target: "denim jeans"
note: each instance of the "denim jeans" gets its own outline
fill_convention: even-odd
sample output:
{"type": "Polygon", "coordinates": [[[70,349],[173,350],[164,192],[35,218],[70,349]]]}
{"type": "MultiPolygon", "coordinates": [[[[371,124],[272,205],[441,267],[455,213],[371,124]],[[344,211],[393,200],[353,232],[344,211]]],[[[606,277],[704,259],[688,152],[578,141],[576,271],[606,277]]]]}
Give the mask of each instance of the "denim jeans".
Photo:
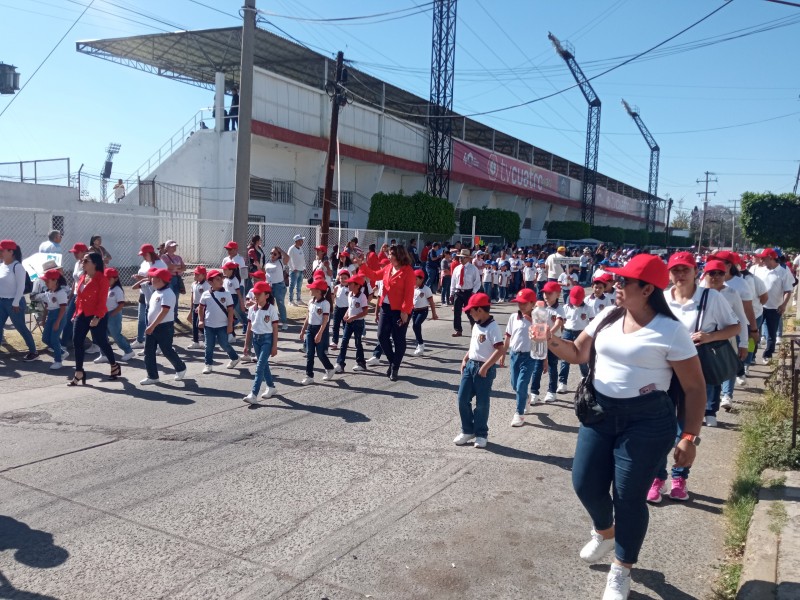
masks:
{"type": "Polygon", "coordinates": [[[416,342],[419,345],[424,344],[424,340],[422,334],[422,326],[429,313],[429,308],[424,308],[422,309],[414,309],[411,316],[412,324],[412,328],[415,336],[416,342]]]}
{"type": "Polygon", "coordinates": [[[315,338],[322,325],[310,325],[306,331],[305,343],[306,345],[306,375],[313,378],[314,374],[313,370],[315,356],[319,359],[325,369],[329,370],[333,369],[333,365],[327,355],[327,350],[329,343],[329,334],[327,328],[322,332],[320,344],[315,343],[315,338]]]}
{"type": "Polygon", "coordinates": [[[62,362],[62,349],[60,337],[66,324],[66,314],[62,318],[58,328],[53,327],[60,311],[60,309],[48,310],[45,325],[42,331],[42,342],[52,348],[55,362],[62,362]]]}
{"type": "MultiPolygon", "coordinates": [[[[548,388],[548,392],[556,392],[557,388],[558,376],[557,372],[558,364],[558,359],[555,354],[548,350],[547,356],[548,372],[549,379],[548,388]]],[[[540,390],[541,379],[543,372],[545,360],[541,359],[533,359],[531,387],[531,392],[538,395],[540,390]]]]}
{"type": "MultiPolygon", "coordinates": [[[[672,447],[662,458],[658,468],[656,477],[662,480],[667,480],[667,462],[672,453],[672,447]]],[[[679,467],[673,466],[671,469],[671,478],[676,478],[680,477],[687,480],[691,472],[689,467],[679,467]]],[[[680,441],[680,437],[683,432],[684,423],[679,420],[677,422],[677,431],[675,441],[675,446],[680,441]]]]}
{"type": "Polygon", "coordinates": [[[506,285],[506,287],[501,286],[500,288],[499,286],[499,299],[504,302],[508,300],[509,296],[509,289],[506,285]]]}
{"type": "Polygon", "coordinates": [[[488,282],[484,282],[483,285],[483,291],[491,300],[492,296],[492,284],[488,282]]]}
{"type": "Polygon", "coordinates": [[[174,274],[170,280],[169,287],[175,295],[176,300],[174,308],[174,318],[177,319],[178,317],[178,309],[180,290],[181,275],[174,274]]]}
{"type": "Polygon", "coordinates": [[[87,335],[91,334],[92,341],[101,349],[101,353],[106,357],[111,365],[116,364],[114,353],[109,343],[107,334],[108,318],[107,314],[101,319],[95,327],[89,326],[93,316],[81,314],[75,318],[74,322],[73,337],[76,371],[83,371],[83,366],[85,354],[85,348],[84,343],[87,335]]]}
{"type": "Polygon", "coordinates": [[[280,282],[271,284],[272,289],[272,293],[275,298],[279,313],[280,323],[285,325],[287,322],[287,317],[285,301],[286,293],[286,284],[282,281],[280,282]]]}
{"type": "Polygon", "coordinates": [[[192,339],[194,343],[199,343],[199,338],[200,330],[198,325],[199,317],[197,310],[198,305],[194,304],[193,303],[191,312],[192,332],[192,339]]]}
{"type": "Polygon", "coordinates": [[[205,340],[205,354],[204,352],[205,365],[212,365],[213,361],[213,355],[217,342],[231,360],[238,360],[239,357],[237,353],[231,346],[228,340],[227,326],[219,327],[211,327],[205,326],[204,330],[205,340]]]}
{"type": "Polygon", "coordinates": [[[596,397],[605,412],[605,418],[598,423],[580,426],[573,464],[572,480],[576,494],[591,517],[595,530],[606,530],[615,524],[616,558],[623,563],[636,563],[646,534],[649,518],[646,496],[660,462],[675,442],[677,423],[674,403],[665,392],[659,391],[631,398],[613,399],[598,393],[596,397]]]}
{"type": "Polygon", "coordinates": [[[707,399],[705,415],[708,416],[716,416],[720,408],[721,396],[721,385],[706,385],[706,391],[707,399]]]}
{"type": "Polygon", "coordinates": [[[273,333],[266,334],[253,334],[252,338],[252,342],[257,358],[254,381],[251,391],[253,395],[257,395],[260,390],[261,384],[265,382],[267,387],[275,387],[274,382],[269,366],[269,361],[272,349],[273,341],[273,333]]]}
{"type": "Polygon", "coordinates": [[[775,350],[776,344],[776,338],[778,331],[778,327],[781,317],[778,313],[777,309],[770,309],[764,308],[763,313],[764,321],[767,328],[767,342],[766,347],[763,353],[763,358],[771,358],[775,350]]]}
{"type": "Polygon", "coordinates": [[[373,350],[373,357],[380,358],[382,357],[383,353],[382,349],[380,344],[377,344],[373,350]]]}
{"type": "Polygon", "coordinates": [[[30,353],[36,353],[36,348],[32,333],[28,328],[26,321],[27,305],[24,296],[20,301],[17,312],[12,309],[13,298],[0,298],[0,341],[2,341],[3,329],[8,319],[10,319],[14,327],[22,337],[30,353]]]}
{"type": "Polygon", "coordinates": [[[400,311],[391,309],[389,304],[382,303],[378,326],[378,337],[382,350],[386,355],[388,362],[396,368],[399,368],[406,350],[406,335],[408,322],[404,325],[400,325],[400,311]]]}
{"type": "MultiPolygon", "coordinates": [[[[247,325],[248,325],[247,314],[240,303],[240,298],[244,297],[240,295],[242,291],[240,291],[233,295],[233,303],[235,318],[242,326],[242,331],[246,333],[247,325]]],[[[285,285],[284,287],[284,293],[285,291],[285,285]]]]}
{"type": "Polygon", "coordinates": [[[74,294],[69,300],[64,318],[66,322],[62,331],[61,338],[61,344],[62,348],[72,348],[73,326],[73,319],[76,307],[74,294]]]}
{"type": "Polygon", "coordinates": [[[156,345],[160,348],[163,355],[172,365],[176,372],[184,371],[186,367],[184,363],[180,358],[175,350],[173,345],[174,331],[174,322],[161,323],[154,328],[153,332],[145,336],[145,365],[148,378],[157,380],[159,378],[156,357],[156,345]]]}
{"type": "MultiPolygon", "coordinates": [[[[745,361],[745,365],[750,365],[754,363],[756,355],[757,347],[759,340],[756,340],[756,350],[749,353],[745,361]]],[[[764,322],[763,313],[756,319],[757,323],[757,328],[759,332],[761,332],[763,323],[764,322]]]]}
{"type": "Polygon", "coordinates": [[[112,316],[109,312],[108,321],[108,334],[116,343],[120,351],[124,354],[128,354],[132,352],[132,349],[128,341],[122,333],[122,312],[112,316]]]}
{"type": "Polygon", "coordinates": [[[140,302],[137,306],[137,342],[142,343],[145,341],[145,331],[147,327],[147,304],[143,304],[140,302]]]}
{"type": "Polygon", "coordinates": [[[441,301],[442,305],[449,303],[450,289],[452,277],[450,275],[442,276],[441,301]]]}
{"type": "Polygon", "coordinates": [[[490,367],[485,377],[481,377],[478,373],[483,364],[476,361],[468,360],[462,374],[457,397],[462,433],[488,438],[488,422],[490,407],[490,394],[493,381],[496,375],[496,365],[490,367]],[[475,406],[473,410],[472,401],[473,395],[475,399],[475,406]]]}
{"type": "Polygon", "coordinates": [[[341,307],[335,306],[333,313],[332,326],[332,340],[334,345],[338,345],[342,326],[342,321],[349,307],[341,307]]]}
{"type": "MultiPolygon", "coordinates": [[[[568,380],[570,368],[570,363],[562,360],[560,363],[558,381],[565,384],[568,383],[568,380]]],[[[569,341],[574,341],[580,335],[581,331],[576,330],[564,329],[562,335],[562,339],[569,341]]],[[[588,363],[583,363],[578,365],[583,378],[588,374],[589,368],[588,363]]]]}
{"type": "Polygon", "coordinates": [[[359,319],[344,324],[344,331],[337,361],[337,363],[344,369],[346,362],[346,356],[349,344],[350,338],[353,337],[355,341],[356,355],[356,363],[362,367],[366,366],[364,355],[364,350],[362,340],[365,330],[365,323],[363,319],[359,319]]]}
{"type": "Polygon", "coordinates": [[[438,288],[439,274],[439,267],[425,267],[426,277],[425,284],[429,287],[432,293],[432,294],[436,294],[438,288]]]}
{"type": "Polygon", "coordinates": [[[510,354],[510,368],[511,384],[512,388],[515,392],[517,408],[516,409],[517,414],[524,415],[526,409],[528,397],[528,387],[533,373],[534,359],[530,357],[530,352],[512,352],[510,354]]]}
{"type": "Polygon", "coordinates": [[[303,270],[291,270],[290,274],[289,301],[291,302],[294,297],[298,303],[302,302],[301,297],[301,292],[303,284],[303,270]],[[296,295],[294,295],[295,289],[296,291],[296,295]]]}

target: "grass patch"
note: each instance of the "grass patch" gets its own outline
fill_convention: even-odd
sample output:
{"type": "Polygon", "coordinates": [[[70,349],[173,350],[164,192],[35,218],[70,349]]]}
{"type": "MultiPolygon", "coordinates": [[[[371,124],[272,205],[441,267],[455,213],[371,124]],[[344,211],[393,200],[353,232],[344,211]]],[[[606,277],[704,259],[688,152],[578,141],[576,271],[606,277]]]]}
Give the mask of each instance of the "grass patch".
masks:
{"type": "Polygon", "coordinates": [[[771,506],[767,513],[770,518],[770,523],[769,527],[770,531],[776,535],[779,535],[788,521],[788,514],[785,505],[782,501],[775,501],[771,506]]]}

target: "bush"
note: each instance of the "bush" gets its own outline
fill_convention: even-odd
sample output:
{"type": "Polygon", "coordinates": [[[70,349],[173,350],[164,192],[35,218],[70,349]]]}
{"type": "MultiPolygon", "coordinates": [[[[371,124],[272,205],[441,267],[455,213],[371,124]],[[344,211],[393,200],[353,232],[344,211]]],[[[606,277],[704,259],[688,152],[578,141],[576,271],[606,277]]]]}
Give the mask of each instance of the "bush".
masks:
{"type": "Polygon", "coordinates": [[[483,208],[478,209],[469,209],[461,212],[460,223],[460,229],[461,233],[471,232],[473,215],[476,217],[476,234],[483,236],[500,236],[507,242],[516,242],[520,239],[521,220],[519,214],[515,212],[501,209],[483,208]]]}
{"type": "Polygon", "coordinates": [[[797,233],[800,229],[800,199],[792,194],[787,193],[778,195],[767,192],[760,194],[746,192],[742,194],[742,205],[741,219],[742,231],[749,240],[757,245],[764,246],[768,245],[789,248],[795,248],[799,246],[797,233]]]}
{"type": "Polygon", "coordinates": [[[591,231],[591,224],[580,221],[556,221],[546,223],[545,227],[548,239],[573,240],[583,239],[590,237],[591,231]]]}
{"type": "Polygon", "coordinates": [[[372,196],[367,228],[378,230],[418,231],[427,234],[431,234],[449,238],[455,231],[455,212],[454,207],[448,200],[431,196],[421,191],[409,196],[399,193],[393,193],[389,194],[380,192],[372,196]]]}

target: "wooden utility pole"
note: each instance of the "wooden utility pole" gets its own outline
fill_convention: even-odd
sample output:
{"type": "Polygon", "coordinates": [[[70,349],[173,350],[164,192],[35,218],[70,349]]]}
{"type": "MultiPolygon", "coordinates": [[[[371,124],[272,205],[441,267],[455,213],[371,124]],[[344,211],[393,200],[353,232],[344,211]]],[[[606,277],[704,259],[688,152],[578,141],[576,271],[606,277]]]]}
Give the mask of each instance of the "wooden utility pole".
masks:
{"type": "Polygon", "coordinates": [[[335,80],[326,84],[326,91],[331,98],[332,106],[326,173],[323,196],[322,215],[320,233],[322,246],[328,247],[330,224],[330,215],[332,203],[333,180],[335,171],[339,114],[340,107],[344,106],[347,101],[343,86],[346,81],[346,73],[343,67],[343,51],[338,51],[337,58],[335,80]]]}
{"type": "Polygon", "coordinates": [[[703,211],[701,217],[701,222],[698,243],[697,242],[698,251],[702,251],[702,243],[705,225],[706,214],[708,206],[708,194],[716,195],[716,191],[709,192],[708,188],[709,182],[715,182],[719,181],[708,177],[714,173],[709,172],[705,172],[705,180],[697,180],[697,183],[705,182],[705,191],[696,193],[699,195],[704,195],[704,200],[703,211]]]}

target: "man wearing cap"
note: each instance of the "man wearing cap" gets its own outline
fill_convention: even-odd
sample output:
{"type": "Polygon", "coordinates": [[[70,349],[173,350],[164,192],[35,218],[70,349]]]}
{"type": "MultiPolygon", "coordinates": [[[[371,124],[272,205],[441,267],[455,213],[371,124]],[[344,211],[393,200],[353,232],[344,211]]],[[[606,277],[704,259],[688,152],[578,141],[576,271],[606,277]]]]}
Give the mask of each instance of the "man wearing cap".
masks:
{"type": "Polygon", "coordinates": [[[63,252],[60,244],[63,236],[59,230],[51,230],[48,235],[48,240],[41,243],[38,250],[40,253],[57,254],[62,254],[63,252]]]}
{"type": "MultiPolygon", "coordinates": [[[[463,333],[461,321],[461,314],[473,293],[477,293],[481,286],[481,277],[477,268],[471,261],[471,252],[467,249],[461,249],[457,256],[460,263],[453,268],[451,279],[451,301],[454,307],[453,314],[454,331],[451,337],[460,337],[463,333]]],[[[471,325],[474,324],[471,314],[467,313],[471,325]]]]}
{"type": "Polygon", "coordinates": [[[754,268],[754,274],[762,280],[767,289],[767,300],[763,305],[763,315],[767,330],[767,344],[762,357],[762,363],[767,364],[774,353],[776,345],[779,323],[791,298],[794,282],[791,272],[785,268],[778,268],[778,254],[773,248],[765,248],[758,256],[762,261],[762,266],[754,268]]]}
{"type": "Polygon", "coordinates": [[[547,272],[547,280],[550,281],[557,282],[560,275],[565,272],[565,269],[561,263],[556,260],[565,258],[566,248],[563,246],[559,246],[555,254],[550,254],[545,261],[545,264],[547,272]]]}
{"type": "Polygon", "coordinates": [[[301,248],[305,238],[298,234],[293,237],[293,245],[288,248],[287,253],[289,258],[288,265],[290,278],[289,293],[289,304],[302,305],[301,294],[305,264],[305,257],[301,248]]]}

